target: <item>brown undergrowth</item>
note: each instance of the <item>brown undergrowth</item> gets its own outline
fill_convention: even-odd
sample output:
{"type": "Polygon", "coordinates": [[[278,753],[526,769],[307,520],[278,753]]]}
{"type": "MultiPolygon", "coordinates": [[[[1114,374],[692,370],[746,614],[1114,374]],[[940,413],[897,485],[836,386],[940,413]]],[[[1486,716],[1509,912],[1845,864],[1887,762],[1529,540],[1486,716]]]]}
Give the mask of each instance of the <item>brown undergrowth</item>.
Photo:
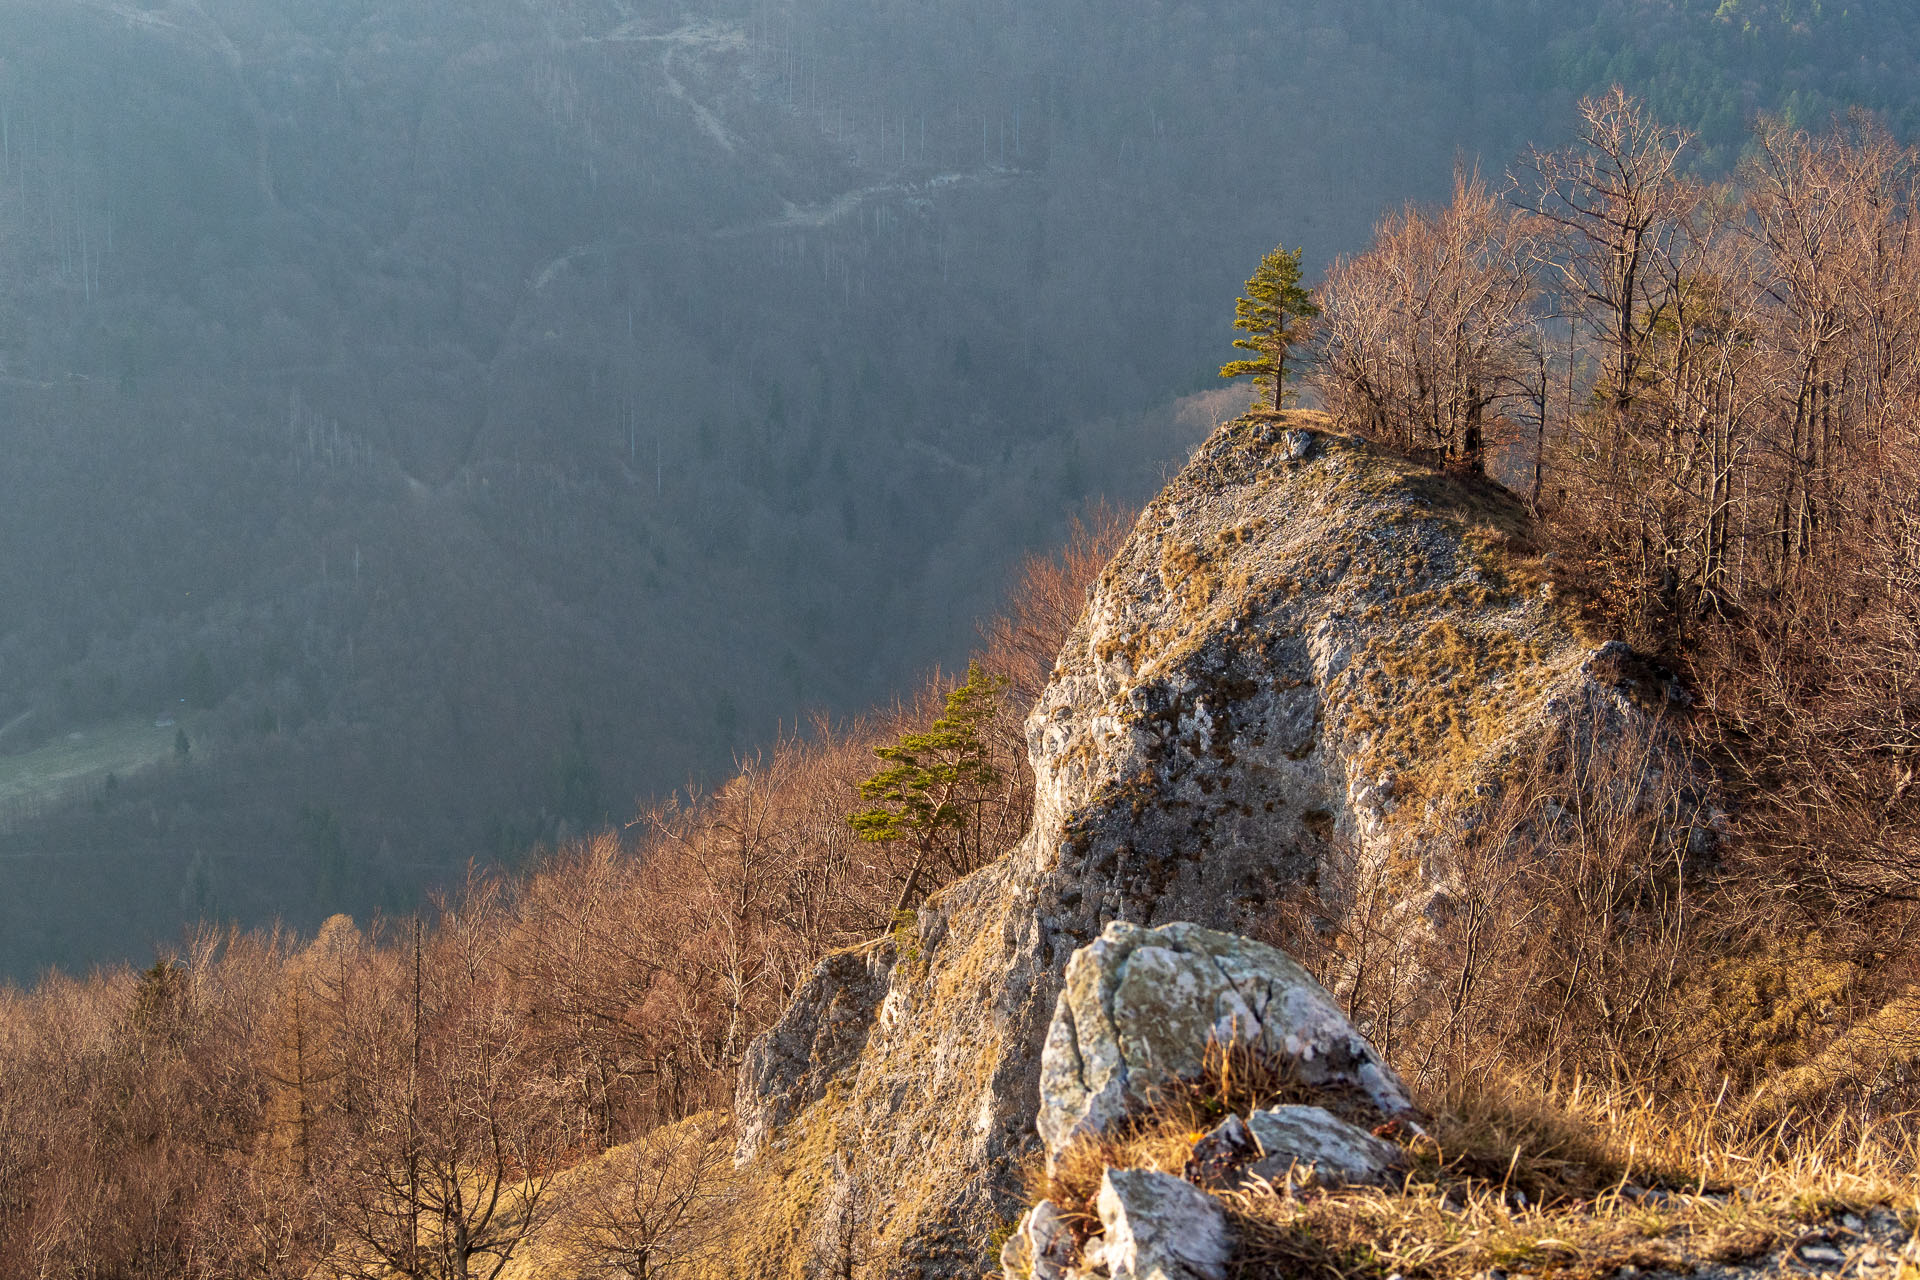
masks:
{"type": "Polygon", "coordinates": [[[1239,1242],[1231,1273],[1236,1277],[1309,1276],[1343,1280],[1399,1275],[1409,1280],[1453,1280],[1492,1271],[1598,1279],[1629,1267],[1687,1272],[1702,1264],[1743,1260],[1792,1243],[1808,1227],[1846,1213],[1889,1208],[1914,1227],[1913,1143],[1892,1122],[1874,1138],[1829,1131],[1733,1136],[1712,1107],[1677,1119],[1644,1099],[1541,1094],[1504,1082],[1476,1095],[1459,1095],[1436,1110],[1433,1149],[1414,1143],[1417,1165],[1402,1189],[1291,1193],[1262,1183],[1225,1195],[1239,1242]]]}
{"type": "MultiPolygon", "coordinates": [[[[1890,1209],[1915,1226],[1915,1144],[1907,1117],[1893,1117],[1873,1130],[1781,1124],[1757,1132],[1719,1104],[1623,1095],[1579,1085],[1561,1091],[1495,1074],[1455,1084],[1423,1100],[1430,1117],[1422,1130],[1382,1128],[1408,1151],[1408,1172],[1399,1187],[1323,1189],[1255,1178],[1217,1193],[1229,1215],[1236,1243],[1229,1273],[1238,1280],[1286,1276],[1334,1280],[1460,1280],[1492,1270],[1596,1280],[1627,1267],[1688,1271],[1703,1263],[1737,1261],[1785,1246],[1811,1225],[1850,1212],[1890,1209]]],[[[1112,1132],[1079,1140],[1063,1152],[1050,1174],[1037,1159],[1025,1172],[1029,1199],[1050,1198],[1081,1244],[1101,1230],[1094,1205],[1106,1168],[1148,1168],[1180,1176],[1198,1139],[1225,1115],[1289,1102],[1329,1102],[1283,1069],[1244,1051],[1226,1054],[1214,1049],[1200,1078],[1174,1085],[1112,1132]]]]}

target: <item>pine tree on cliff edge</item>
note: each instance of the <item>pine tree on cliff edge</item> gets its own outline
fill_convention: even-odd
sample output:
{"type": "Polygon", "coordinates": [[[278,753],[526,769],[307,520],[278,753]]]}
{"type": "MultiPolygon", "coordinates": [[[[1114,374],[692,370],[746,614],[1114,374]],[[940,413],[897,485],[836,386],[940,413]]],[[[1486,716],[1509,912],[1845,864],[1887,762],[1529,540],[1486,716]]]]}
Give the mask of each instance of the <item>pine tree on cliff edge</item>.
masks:
{"type": "Polygon", "coordinates": [[[1007,681],[971,662],[966,681],[946,696],[944,713],[926,732],[905,734],[897,745],[874,747],[874,755],[889,765],[860,784],[861,798],[879,802],[876,807],[849,815],[848,822],[861,840],[875,843],[906,842],[913,856],[894,910],[896,915],[914,905],[923,874],[934,873],[942,880],[956,879],[983,864],[992,852],[981,848],[980,810],[1005,777],[992,759],[985,735],[1007,681]]]}
{"type": "Polygon", "coordinates": [[[1253,376],[1259,389],[1271,388],[1273,410],[1283,409],[1286,396],[1286,362],[1290,350],[1303,344],[1311,334],[1310,321],[1321,313],[1309,291],[1300,286],[1302,248],[1288,252],[1279,246],[1265,256],[1246,287],[1248,296],[1237,299],[1235,326],[1251,336],[1235,339],[1233,346],[1256,353],[1258,358],[1234,360],[1220,369],[1221,378],[1253,376]]]}

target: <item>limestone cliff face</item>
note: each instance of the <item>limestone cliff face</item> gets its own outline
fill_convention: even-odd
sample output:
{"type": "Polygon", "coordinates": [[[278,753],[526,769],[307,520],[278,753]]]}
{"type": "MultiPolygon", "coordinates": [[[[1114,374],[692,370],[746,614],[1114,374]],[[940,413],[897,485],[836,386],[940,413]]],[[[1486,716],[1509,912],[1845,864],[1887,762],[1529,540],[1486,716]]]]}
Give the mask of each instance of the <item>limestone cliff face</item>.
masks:
{"type": "Polygon", "coordinates": [[[1095,588],[1027,728],[1038,798],[1030,834],[1002,860],[930,899],[912,933],[825,962],[781,1024],[753,1047],[737,1094],[746,1218],[729,1270],[739,1273],[874,1275],[974,1275],[993,1269],[994,1236],[1013,1216],[1012,1169],[1034,1146],[1039,1058],[1068,957],[1115,919],[1150,925],[1175,920],[1259,935],[1278,895],[1308,885],[1335,905],[1359,862],[1412,849],[1494,780],[1518,748],[1568,721],[1614,724],[1641,714],[1556,608],[1524,543],[1524,513],[1496,488],[1461,484],[1332,432],[1317,414],[1224,425],[1146,510],[1095,588]]]}

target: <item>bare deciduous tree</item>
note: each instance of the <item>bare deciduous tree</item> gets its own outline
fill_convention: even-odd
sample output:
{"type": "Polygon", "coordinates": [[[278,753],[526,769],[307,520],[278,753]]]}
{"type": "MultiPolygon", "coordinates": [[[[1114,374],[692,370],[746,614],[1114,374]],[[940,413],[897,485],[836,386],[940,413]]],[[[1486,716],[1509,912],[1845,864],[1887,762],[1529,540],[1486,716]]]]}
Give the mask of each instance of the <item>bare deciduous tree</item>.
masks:
{"type": "Polygon", "coordinates": [[[526,1236],[542,1223],[561,1150],[552,1087],[536,1070],[526,1029],[490,949],[500,935],[484,898],[443,921],[430,942],[416,919],[409,944],[368,950],[339,998],[341,1120],[330,1163],[319,1175],[323,1207],[334,1241],[319,1263],[327,1274],[360,1280],[399,1274],[414,1280],[489,1280],[499,1274],[526,1236]]]}
{"type": "Polygon", "coordinates": [[[663,1280],[691,1269],[711,1245],[715,1232],[724,1224],[731,1171],[731,1152],[725,1125],[703,1116],[663,1128],[611,1153],[594,1167],[583,1171],[560,1193],[552,1249],[574,1275],[612,1280],[663,1280]]]}
{"type": "Polygon", "coordinates": [[[1492,415],[1521,386],[1534,285],[1532,242],[1520,217],[1500,202],[1477,174],[1457,174],[1451,204],[1431,214],[1411,206],[1381,222],[1367,251],[1334,265],[1320,291],[1325,357],[1315,381],[1328,407],[1340,417],[1411,450],[1425,450],[1475,471],[1483,469],[1492,415]]]}
{"type": "Polygon", "coordinates": [[[1681,158],[1693,139],[1689,132],[1659,125],[1639,102],[1616,86],[1609,93],[1580,101],[1577,143],[1559,152],[1532,151],[1522,163],[1515,184],[1516,199],[1539,219],[1542,229],[1543,261],[1557,273],[1568,300],[1583,312],[1607,355],[1601,387],[1617,429],[1626,430],[1644,385],[1641,368],[1656,330],[1666,317],[1673,273],[1661,261],[1672,253],[1672,236],[1685,208],[1697,197],[1680,175],[1681,158]]]}

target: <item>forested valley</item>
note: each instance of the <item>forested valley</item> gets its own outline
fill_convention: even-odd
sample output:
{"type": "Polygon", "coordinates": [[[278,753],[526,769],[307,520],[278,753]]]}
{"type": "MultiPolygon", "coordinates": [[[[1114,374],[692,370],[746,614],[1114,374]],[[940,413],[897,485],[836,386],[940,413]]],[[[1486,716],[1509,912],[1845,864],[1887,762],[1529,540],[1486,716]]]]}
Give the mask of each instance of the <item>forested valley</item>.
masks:
{"type": "MultiPolygon", "coordinates": [[[[1704,1161],[1819,1157],[1877,1173],[1900,1170],[1916,1028],[1910,943],[1920,843],[1913,765],[1920,542],[1920,155],[1864,116],[1817,133],[1766,119],[1733,177],[1704,183],[1683,171],[1691,138],[1618,90],[1580,102],[1572,144],[1523,154],[1506,199],[1463,169],[1449,203],[1400,208],[1326,273],[1306,381],[1331,412],[1313,419],[1482,485],[1497,475],[1532,517],[1501,554],[1598,636],[1630,636],[1594,654],[1654,707],[1727,802],[1702,825],[1691,770],[1651,737],[1518,759],[1472,820],[1427,841],[1422,856],[1459,874],[1445,915],[1396,914],[1396,863],[1353,885],[1350,930],[1317,932],[1313,885],[1271,903],[1270,932],[1338,989],[1416,1084],[1456,1103],[1497,1079],[1594,1082],[1601,1098],[1632,1099],[1634,1134],[1690,1135],[1704,1161]],[[1438,992],[1423,974],[1459,972],[1438,992]]],[[[150,966],[51,980],[0,1000],[0,1257],[10,1274],[245,1276],[693,1273],[762,1209],[731,1173],[728,1111],[742,1064],[824,956],[860,956],[887,937],[910,958],[930,898],[1010,848],[1036,802],[1025,720],[1131,517],[1105,508],[1075,523],[1059,552],[1026,559],[1006,608],[981,625],[966,674],[937,675],[888,710],[777,740],[715,790],[651,807],[630,830],[568,841],[520,875],[477,869],[422,914],[330,919],[314,934],[200,926],[150,966]]],[[[1546,1102],[1482,1124],[1545,1124],[1546,1102]]],[[[1451,716],[1444,679],[1419,694],[1451,716]]]]}
{"type": "Polygon", "coordinates": [[[333,912],[406,912],[465,874],[625,820],[691,782],[710,786],[817,712],[851,715],[961,657],[1025,551],[1051,544],[1086,500],[1139,501],[1219,414],[1158,408],[1208,386],[1229,330],[1220,302],[1282,227],[1317,269],[1360,244],[1377,211],[1409,196],[1440,197],[1460,156],[1504,157],[1563,132],[1576,95],[1621,80],[1701,138],[1688,163],[1710,173],[1734,163],[1759,108],[1810,124],[1857,102],[1910,129],[1914,37],[1899,6],[1439,3],[1137,6],[967,4],[924,15],[855,0],[704,7],[161,3],[7,2],[0,16],[0,778],[0,965],[23,980],[48,965],[145,958],[196,918],[313,927],[333,912]]]}

